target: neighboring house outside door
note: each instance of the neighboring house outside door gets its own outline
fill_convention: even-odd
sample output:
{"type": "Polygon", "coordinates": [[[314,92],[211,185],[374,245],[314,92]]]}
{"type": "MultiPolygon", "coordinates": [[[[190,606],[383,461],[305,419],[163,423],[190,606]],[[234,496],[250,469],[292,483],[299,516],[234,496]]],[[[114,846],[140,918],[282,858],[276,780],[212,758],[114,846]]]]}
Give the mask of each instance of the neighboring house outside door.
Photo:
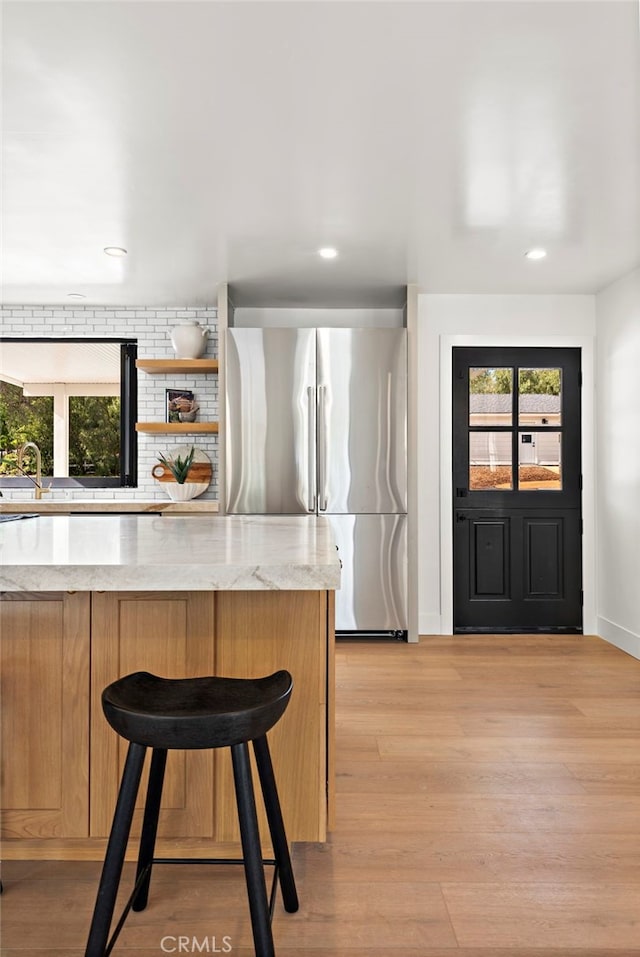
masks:
{"type": "MultiPolygon", "coordinates": [[[[529,464],[547,466],[557,470],[560,465],[560,435],[556,432],[534,431],[535,427],[559,427],[561,418],[560,411],[561,395],[537,394],[520,395],[520,421],[522,425],[530,425],[532,429],[530,433],[523,432],[520,437],[520,447],[519,461],[521,465],[529,464]]],[[[477,432],[472,434],[470,450],[471,464],[476,466],[507,465],[511,463],[511,437],[509,433],[477,432]]],[[[512,395],[504,394],[469,394],[470,412],[476,425],[495,425],[508,426],[511,420],[512,395]]]]}

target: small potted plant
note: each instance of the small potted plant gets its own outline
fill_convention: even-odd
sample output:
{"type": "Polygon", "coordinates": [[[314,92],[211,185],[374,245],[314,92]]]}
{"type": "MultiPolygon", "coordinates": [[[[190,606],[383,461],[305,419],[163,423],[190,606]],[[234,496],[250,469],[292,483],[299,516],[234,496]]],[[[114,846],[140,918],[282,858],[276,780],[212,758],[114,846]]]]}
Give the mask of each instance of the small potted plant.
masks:
{"type": "Polygon", "coordinates": [[[189,452],[184,458],[178,455],[174,458],[167,457],[162,453],[158,453],[158,459],[160,463],[169,469],[178,484],[183,484],[187,481],[187,477],[194,458],[195,450],[193,445],[189,452]]]}
{"type": "Polygon", "coordinates": [[[185,501],[195,497],[205,491],[208,486],[208,482],[198,481],[196,477],[189,478],[189,473],[194,462],[195,449],[193,445],[188,453],[183,455],[177,454],[173,457],[159,453],[157,457],[160,464],[153,467],[152,475],[163,482],[163,486],[172,500],[177,501],[185,501]],[[167,477],[167,470],[174,479],[167,477]]]}

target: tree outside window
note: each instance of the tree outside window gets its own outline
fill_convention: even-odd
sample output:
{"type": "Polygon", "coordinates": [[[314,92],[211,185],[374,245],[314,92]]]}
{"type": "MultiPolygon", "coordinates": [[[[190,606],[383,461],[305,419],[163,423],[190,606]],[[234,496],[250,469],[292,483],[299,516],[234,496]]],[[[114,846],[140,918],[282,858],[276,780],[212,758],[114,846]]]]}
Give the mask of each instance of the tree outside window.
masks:
{"type": "MultiPolygon", "coordinates": [[[[120,472],[120,396],[69,396],[69,475],[119,476],[120,472]]],[[[43,476],[53,476],[53,396],[26,396],[21,387],[0,380],[0,447],[3,453],[0,465],[0,475],[17,476],[21,474],[17,465],[17,448],[28,441],[36,442],[41,451],[43,476]]],[[[24,468],[28,471],[35,471],[35,454],[27,449],[24,459],[24,468]]]]}

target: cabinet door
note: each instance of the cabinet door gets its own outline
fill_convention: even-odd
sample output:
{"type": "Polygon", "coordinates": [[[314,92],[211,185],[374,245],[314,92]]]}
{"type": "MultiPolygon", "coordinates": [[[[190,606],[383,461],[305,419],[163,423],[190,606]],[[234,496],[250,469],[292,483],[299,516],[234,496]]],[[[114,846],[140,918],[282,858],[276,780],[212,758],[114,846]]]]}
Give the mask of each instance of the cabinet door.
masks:
{"type": "MultiPolygon", "coordinates": [[[[125,674],[143,670],[165,677],[188,677],[214,674],[214,593],[168,592],[139,593],[111,592],[92,594],[92,664],[91,687],[92,710],[91,731],[91,836],[98,837],[108,835],[128,745],[108,725],[102,711],[101,694],[105,686],[125,674]]],[[[159,837],[211,837],[213,833],[213,756],[211,751],[170,751],[168,757],[159,833],[159,837]]],[[[147,759],[132,829],[132,834],[139,834],[146,787],[147,759]]]]}
{"type": "MultiPolygon", "coordinates": [[[[216,607],[217,673],[232,677],[253,677],[266,675],[284,667],[293,675],[294,689],[287,711],[268,736],[288,838],[292,841],[326,841],[327,793],[327,637],[329,608],[326,593],[321,591],[243,592],[218,593],[216,607]]],[[[227,749],[216,752],[216,840],[221,841],[238,841],[237,819],[230,754],[227,749]]],[[[261,833],[268,841],[268,831],[260,797],[257,792],[261,833]]]]}
{"type": "Polygon", "coordinates": [[[2,835],[6,838],[78,838],[88,836],[88,758],[90,597],[82,593],[4,593],[0,602],[0,658],[2,721],[1,743],[2,763],[2,835]]]}

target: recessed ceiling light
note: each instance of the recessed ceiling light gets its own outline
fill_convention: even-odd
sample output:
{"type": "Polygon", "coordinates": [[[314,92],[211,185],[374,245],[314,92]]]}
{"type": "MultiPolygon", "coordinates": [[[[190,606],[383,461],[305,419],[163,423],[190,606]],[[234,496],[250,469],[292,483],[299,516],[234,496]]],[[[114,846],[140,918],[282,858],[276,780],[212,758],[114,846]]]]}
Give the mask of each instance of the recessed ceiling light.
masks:
{"type": "Polygon", "coordinates": [[[324,247],[318,250],[318,252],[321,257],[325,259],[335,259],[338,255],[338,251],[333,247],[324,247]]]}
{"type": "Polygon", "coordinates": [[[67,294],[67,297],[73,299],[77,299],[77,300],[86,298],[85,294],[78,293],[76,292],[72,292],[67,294]]]}
{"type": "Polygon", "coordinates": [[[123,257],[127,255],[127,250],[121,247],[113,246],[109,246],[104,248],[104,253],[110,256],[115,257],[123,257]]]}
{"type": "Polygon", "coordinates": [[[539,260],[544,259],[547,255],[546,249],[538,248],[534,248],[525,252],[525,257],[531,260],[539,260]]]}

